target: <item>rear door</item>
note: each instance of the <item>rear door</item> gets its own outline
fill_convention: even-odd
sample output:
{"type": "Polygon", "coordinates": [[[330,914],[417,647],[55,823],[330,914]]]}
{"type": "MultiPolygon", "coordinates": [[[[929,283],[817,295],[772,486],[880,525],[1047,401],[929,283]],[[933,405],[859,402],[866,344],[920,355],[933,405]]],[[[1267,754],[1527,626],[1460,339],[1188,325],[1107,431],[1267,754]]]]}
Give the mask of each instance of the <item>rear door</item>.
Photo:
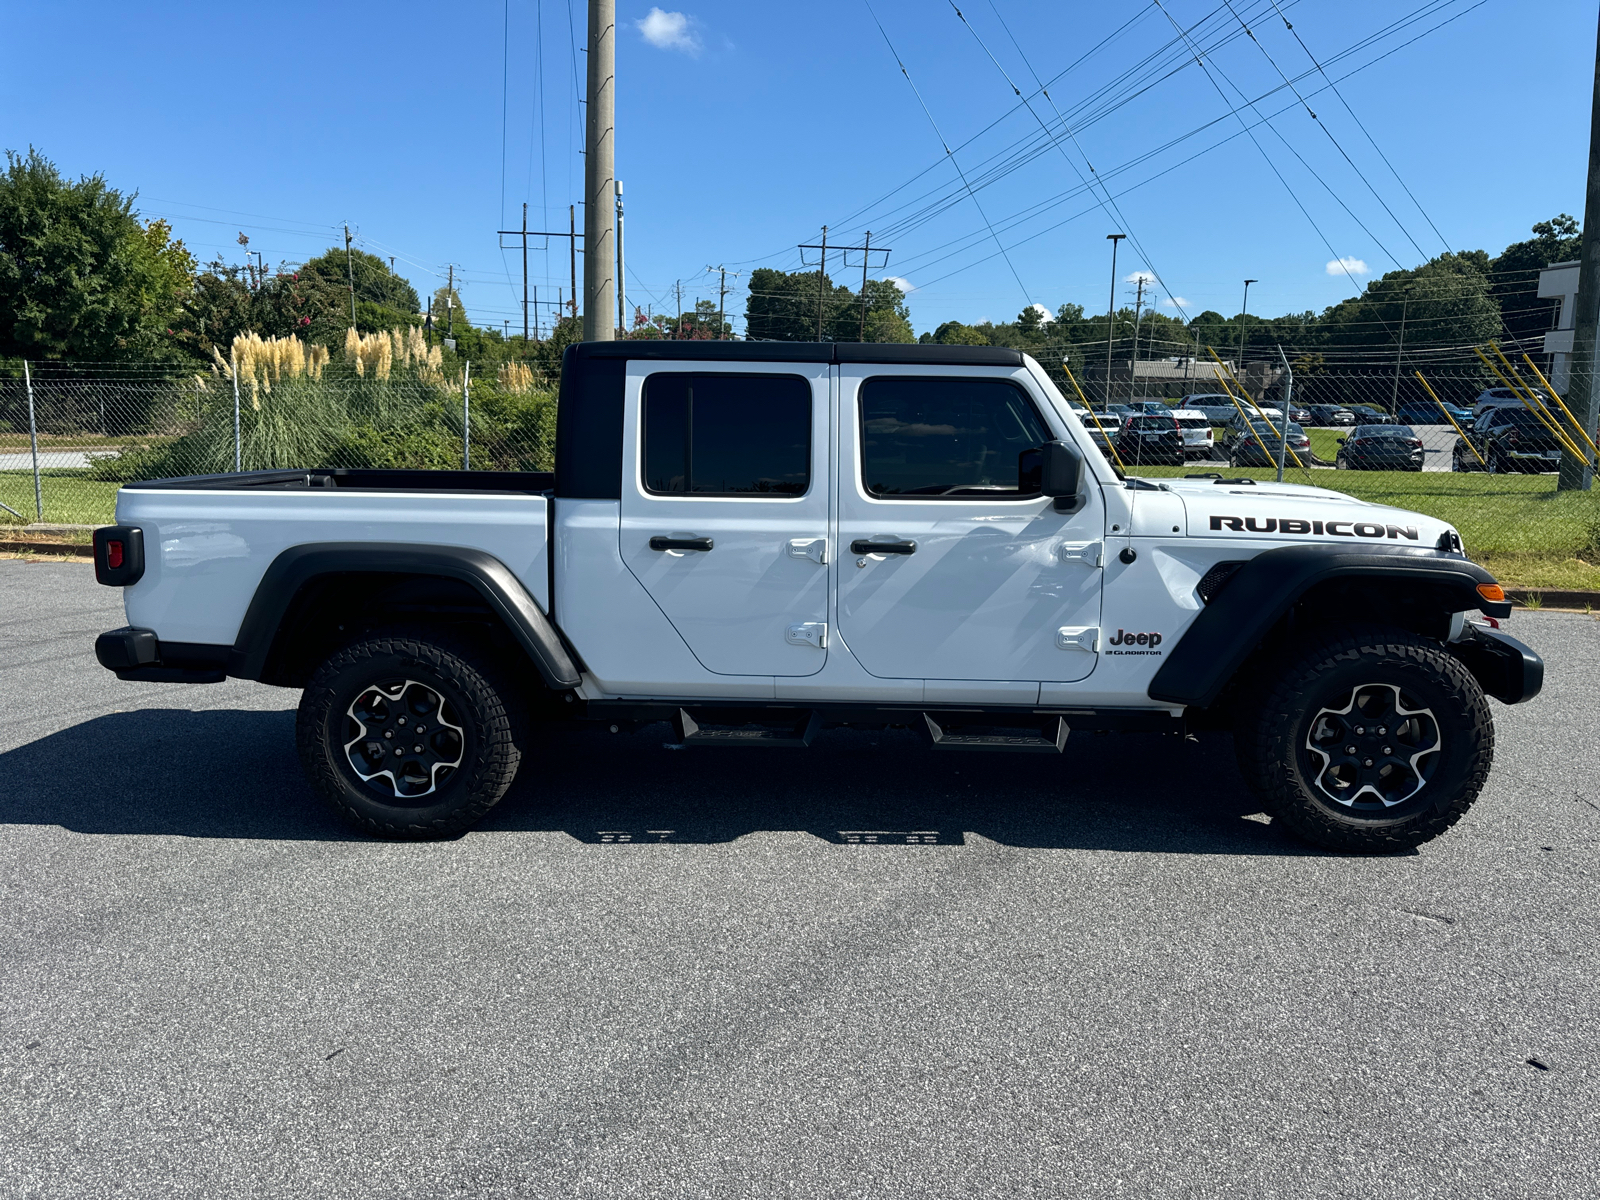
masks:
{"type": "Polygon", "coordinates": [[[828,366],[821,364],[662,362],[630,361],[625,392],[624,461],[620,532],[621,557],[707,670],[726,675],[804,676],[821,670],[827,654],[829,489],[828,366]]]}
{"type": "Polygon", "coordinates": [[[1076,513],[1060,513],[1020,468],[1020,456],[1054,437],[1024,370],[843,366],[839,368],[838,620],[841,637],[868,673],[883,678],[1070,682],[1088,676],[1097,662],[1104,510],[1099,490],[1086,479],[1087,501],[1076,513]]]}

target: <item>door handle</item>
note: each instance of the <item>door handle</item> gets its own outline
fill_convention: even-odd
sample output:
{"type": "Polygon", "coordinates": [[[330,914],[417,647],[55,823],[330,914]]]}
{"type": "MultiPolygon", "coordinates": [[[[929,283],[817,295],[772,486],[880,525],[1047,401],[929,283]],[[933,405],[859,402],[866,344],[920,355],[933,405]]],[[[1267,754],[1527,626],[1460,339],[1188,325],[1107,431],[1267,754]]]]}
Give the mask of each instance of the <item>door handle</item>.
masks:
{"type": "Polygon", "coordinates": [[[680,550],[711,551],[714,546],[713,539],[708,537],[681,537],[656,535],[649,539],[649,548],[656,551],[680,550]]]}
{"type": "Polygon", "coordinates": [[[900,555],[910,555],[916,551],[916,542],[910,540],[888,541],[878,541],[863,539],[858,539],[851,542],[851,553],[859,555],[877,554],[900,555]]]}

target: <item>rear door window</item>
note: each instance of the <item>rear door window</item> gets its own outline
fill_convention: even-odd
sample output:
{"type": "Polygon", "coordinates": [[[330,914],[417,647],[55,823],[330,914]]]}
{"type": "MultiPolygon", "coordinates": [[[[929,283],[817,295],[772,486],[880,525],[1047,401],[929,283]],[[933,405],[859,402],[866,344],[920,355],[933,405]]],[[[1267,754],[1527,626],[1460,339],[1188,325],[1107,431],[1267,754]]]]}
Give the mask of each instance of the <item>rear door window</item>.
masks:
{"type": "Polygon", "coordinates": [[[1014,383],[999,379],[918,378],[868,378],[860,387],[863,487],[872,497],[929,499],[1020,498],[1039,495],[1037,470],[1024,477],[1019,455],[1042,445],[1051,436],[1026,393],[1014,383]]]}
{"type": "Polygon", "coordinates": [[[658,495],[733,496],[752,498],[783,498],[804,495],[809,488],[811,451],[811,384],[803,378],[791,375],[661,372],[645,380],[643,400],[645,490],[658,495]]]}

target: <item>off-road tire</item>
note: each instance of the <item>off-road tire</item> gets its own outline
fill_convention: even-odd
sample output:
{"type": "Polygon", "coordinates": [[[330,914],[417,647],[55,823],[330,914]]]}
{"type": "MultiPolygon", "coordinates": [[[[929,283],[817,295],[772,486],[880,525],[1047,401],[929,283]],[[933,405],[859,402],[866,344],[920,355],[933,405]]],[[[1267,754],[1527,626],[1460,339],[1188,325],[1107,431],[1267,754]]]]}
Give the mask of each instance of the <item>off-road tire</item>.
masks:
{"type": "MultiPolygon", "coordinates": [[[[1331,849],[1357,853],[1391,853],[1411,849],[1439,835],[1458,821],[1476,799],[1492,765],[1495,731],[1486,697],[1470,672],[1436,641],[1393,627],[1352,625],[1326,632],[1277,656],[1263,673],[1264,685],[1243,698],[1234,736],[1240,769],[1272,818],[1306,840],[1331,849]],[[1308,746],[1317,721],[1369,687],[1391,689],[1396,700],[1427,712],[1435,724],[1439,750],[1424,757],[1418,791],[1388,808],[1375,792],[1363,797],[1364,805],[1338,803],[1325,791],[1332,761],[1308,746]]],[[[1350,745],[1365,744],[1353,735],[1358,716],[1352,709],[1350,745]]]]}
{"type": "MultiPolygon", "coordinates": [[[[369,636],[338,651],[315,671],[303,694],[297,716],[297,745],[308,782],[343,818],[371,836],[402,840],[427,840],[457,835],[472,827],[501,799],[516,775],[526,737],[522,708],[513,682],[490,665],[492,656],[469,642],[425,631],[400,631],[369,636]],[[351,711],[361,698],[397,681],[411,681],[443,700],[459,751],[460,762],[427,794],[411,797],[386,794],[381,781],[364,782],[346,749],[351,711]]],[[[388,792],[399,790],[391,781],[388,792]]]]}

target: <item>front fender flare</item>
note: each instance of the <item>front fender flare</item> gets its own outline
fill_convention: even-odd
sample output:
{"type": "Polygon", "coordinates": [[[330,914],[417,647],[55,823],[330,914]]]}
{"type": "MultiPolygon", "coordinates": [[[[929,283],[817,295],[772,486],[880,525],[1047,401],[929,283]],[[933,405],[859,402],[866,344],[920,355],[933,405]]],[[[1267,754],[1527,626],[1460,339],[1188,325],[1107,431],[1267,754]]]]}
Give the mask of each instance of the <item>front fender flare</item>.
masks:
{"type": "Polygon", "coordinates": [[[1347,553],[1318,545],[1296,545],[1266,550],[1243,564],[1210,603],[1204,607],[1165,660],[1148,687],[1149,698],[1162,703],[1209,707],[1282,616],[1316,585],[1335,578],[1365,577],[1428,585],[1442,592],[1448,613],[1478,609],[1495,616],[1509,615],[1510,605],[1485,601],[1476,590],[1479,584],[1494,584],[1494,577],[1482,567],[1463,558],[1432,550],[1367,547],[1347,553]]]}

